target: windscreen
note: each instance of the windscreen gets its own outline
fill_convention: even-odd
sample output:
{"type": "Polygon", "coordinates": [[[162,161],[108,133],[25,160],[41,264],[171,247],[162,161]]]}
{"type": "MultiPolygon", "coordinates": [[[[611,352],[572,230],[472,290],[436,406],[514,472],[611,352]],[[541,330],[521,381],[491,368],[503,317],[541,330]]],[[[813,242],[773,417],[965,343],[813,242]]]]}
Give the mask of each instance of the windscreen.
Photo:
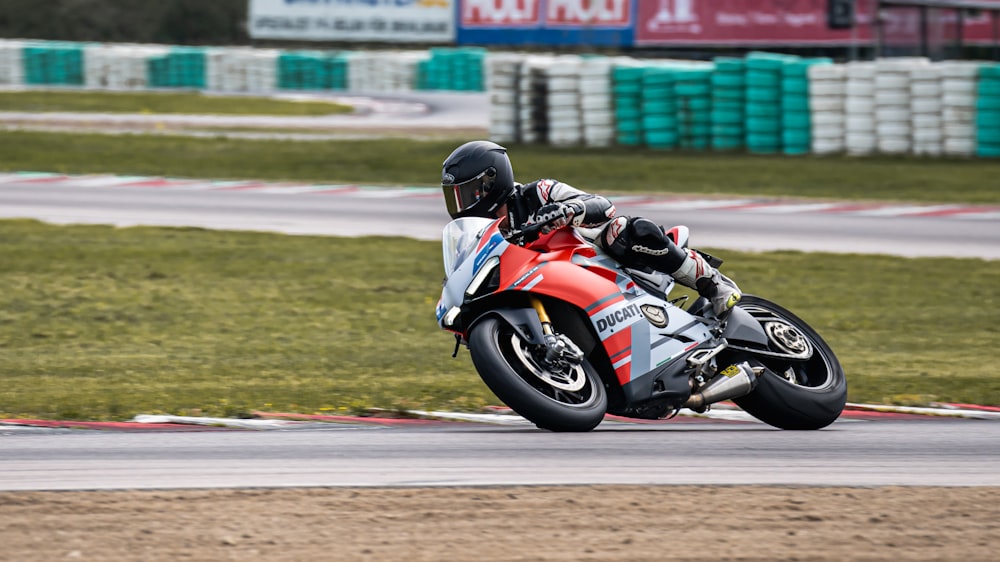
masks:
{"type": "Polygon", "coordinates": [[[485,230],[493,221],[489,219],[479,218],[459,218],[446,225],[442,235],[443,260],[446,275],[450,276],[475,249],[478,242],[485,230]]]}

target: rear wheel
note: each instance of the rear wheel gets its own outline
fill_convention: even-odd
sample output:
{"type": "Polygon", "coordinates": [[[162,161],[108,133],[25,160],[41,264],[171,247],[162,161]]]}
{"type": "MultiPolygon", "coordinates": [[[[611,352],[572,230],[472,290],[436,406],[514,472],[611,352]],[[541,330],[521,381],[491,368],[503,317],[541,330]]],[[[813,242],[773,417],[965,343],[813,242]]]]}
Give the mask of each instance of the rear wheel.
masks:
{"type": "Polygon", "coordinates": [[[744,410],[764,422],[783,429],[808,430],[819,429],[830,424],[840,416],[846,403],[847,387],[845,374],[836,356],[820,335],[805,322],[781,306],[756,296],[744,295],[738,306],[748,312],[760,322],[768,338],[768,353],[750,354],[752,362],[764,365],[768,370],[759,378],[756,388],[748,395],[733,400],[744,410]]]}
{"type": "Polygon", "coordinates": [[[500,318],[490,317],[482,320],[475,325],[469,335],[469,347],[472,360],[483,380],[499,399],[519,414],[543,429],[555,431],[589,431],[601,423],[607,408],[607,396],[601,379],[586,358],[578,365],[564,364],[555,367],[544,361],[545,348],[525,342],[513,328],[500,318]]]}

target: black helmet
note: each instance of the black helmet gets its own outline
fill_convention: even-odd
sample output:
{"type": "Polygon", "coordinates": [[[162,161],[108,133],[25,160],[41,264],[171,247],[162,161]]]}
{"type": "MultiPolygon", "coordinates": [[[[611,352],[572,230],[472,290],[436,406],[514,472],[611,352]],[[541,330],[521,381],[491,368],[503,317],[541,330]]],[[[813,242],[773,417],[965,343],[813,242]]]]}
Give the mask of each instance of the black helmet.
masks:
{"type": "Polygon", "coordinates": [[[496,218],[495,212],[514,193],[515,187],[512,167],[505,148],[495,143],[487,141],[471,141],[457,148],[443,163],[442,176],[442,186],[449,214],[452,218],[471,217],[496,218]]]}

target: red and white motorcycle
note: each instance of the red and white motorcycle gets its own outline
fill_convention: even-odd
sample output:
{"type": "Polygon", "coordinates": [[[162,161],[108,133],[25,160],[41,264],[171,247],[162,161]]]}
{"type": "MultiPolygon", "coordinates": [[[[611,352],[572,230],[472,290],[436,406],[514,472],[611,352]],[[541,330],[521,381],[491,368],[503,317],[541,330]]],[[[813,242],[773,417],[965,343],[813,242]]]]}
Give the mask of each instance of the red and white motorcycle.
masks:
{"type": "MultiPolygon", "coordinates": [[[[716,318],[708,301],[699,297],[685,309],[687,297],[670,298],[676,282],[667,274],[624,268],[569,227],[540,235],[542,224],[503,234],[496,219],[462,218],[450,222],[443,231],[443,253],[446,278],[436,314],[440,327],[456,335],[455,355],[464,343],[481,378],[503,403],[541,428],[556,431],[591,431],[608,413],[632,418],[657,419],[672,416],[684,407],[702,413],[713,403],[729,399],[758,419],[783,429],[820,429],[836,420],[845,406],[847,389],[844,372],[832,350],[810,326],[780,305],[749,294],[724,319],[716,318]]],[[[687,246],[687,227],[675,227],[669,233],[680,246],[687,246]]]]}

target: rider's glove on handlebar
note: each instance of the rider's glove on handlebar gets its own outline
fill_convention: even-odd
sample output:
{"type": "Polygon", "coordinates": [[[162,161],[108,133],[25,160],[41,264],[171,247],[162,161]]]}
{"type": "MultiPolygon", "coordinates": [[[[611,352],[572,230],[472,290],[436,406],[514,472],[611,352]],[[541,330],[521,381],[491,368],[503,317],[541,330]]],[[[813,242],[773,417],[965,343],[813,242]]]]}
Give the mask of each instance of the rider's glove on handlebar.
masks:
{"type": "Polygon", "coordinates": [[[584,208],[582,203],[575,201],[570,201],[566,202],[556,202],[547,204],[538,209],[530,219],[527,224],[531,225],[538,224],[544,224],[540,231],[544,234],[571,224],[578,225],[583,218],[584,214],[584,208]]]}

